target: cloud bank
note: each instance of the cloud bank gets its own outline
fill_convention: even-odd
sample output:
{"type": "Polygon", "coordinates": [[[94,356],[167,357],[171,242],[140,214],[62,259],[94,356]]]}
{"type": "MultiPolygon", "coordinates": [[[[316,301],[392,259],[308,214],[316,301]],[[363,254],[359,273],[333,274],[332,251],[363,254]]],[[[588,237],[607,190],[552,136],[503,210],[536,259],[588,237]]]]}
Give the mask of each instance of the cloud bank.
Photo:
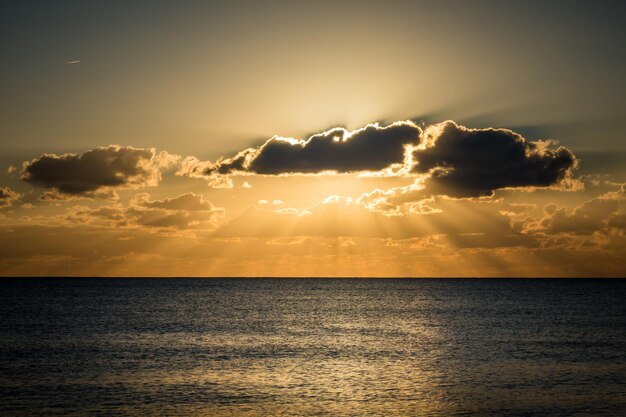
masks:
{"type": "Polygon", "coordinates": [[[170,166],[179,158],[166,152],[158,152],[153,148],[144,149],[114,145],[89,150],[82,154],[45,154],[30,161],[24,162],[21,174],[21,179],[32,184],[53,190],[60,194],[67,196],[73,196],[92,197],[115,188],[135,188],[158,185],[161,179],[161,170],[170,166]]]}

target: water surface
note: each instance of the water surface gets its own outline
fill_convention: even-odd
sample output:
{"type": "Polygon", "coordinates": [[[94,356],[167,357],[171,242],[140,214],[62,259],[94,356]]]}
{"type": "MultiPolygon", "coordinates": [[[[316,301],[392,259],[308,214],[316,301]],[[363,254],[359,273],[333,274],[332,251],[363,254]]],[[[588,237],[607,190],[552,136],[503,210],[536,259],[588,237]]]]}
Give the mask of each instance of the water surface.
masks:
{"type": "Polygon", "coordinates": [[[266,280],[216,279],[117,279],[29,280],[0,280],[0,415],[413,415],[436,416],[467,415],[529,415],[626,416],[626,280],[445,280],[293,279],[266,280]]]}

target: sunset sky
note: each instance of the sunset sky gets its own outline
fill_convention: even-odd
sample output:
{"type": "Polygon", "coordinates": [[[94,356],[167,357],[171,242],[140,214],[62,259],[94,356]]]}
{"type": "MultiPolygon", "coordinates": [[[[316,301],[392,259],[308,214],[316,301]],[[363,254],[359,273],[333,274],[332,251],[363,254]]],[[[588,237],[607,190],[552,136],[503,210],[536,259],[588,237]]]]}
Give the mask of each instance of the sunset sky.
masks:
{"type": "Polygon", "coordinates": [[[0,276],[99,276],[626,276],[626,34],[624,1],[412,1],[279,1],[52,1],[6,1],[0,7],[0,276]]]}

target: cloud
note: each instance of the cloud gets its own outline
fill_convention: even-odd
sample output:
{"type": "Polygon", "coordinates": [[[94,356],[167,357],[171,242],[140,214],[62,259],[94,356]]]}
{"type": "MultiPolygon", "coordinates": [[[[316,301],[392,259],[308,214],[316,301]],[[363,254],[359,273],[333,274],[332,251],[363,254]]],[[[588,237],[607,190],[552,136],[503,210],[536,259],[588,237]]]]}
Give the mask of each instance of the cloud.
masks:
{"type": "Polygon", "coordinates": [[[103,188],[95,191],[78,194],[65,194],[56,189],[54,189],[42,192],[39,198],[40,200],[56,204],[66,202],[71,202],[75,201],[95,198],[112,201],[119,201],[120,197],[113,189],[107,188],[103,188]]]}
{"type": "Polygon", "coordinates": [[[517,133],[506,129],[469,129],[450,121],[430,126],[423,131],[424,147],[414,150],[414,158],[417,162],[414,169],[417,173],[428,174],[424,184],[424,193],[432,195],[443,194],[455,197],[493,196],[494,190],[505,188],[534,187],[545,187],[552,186],[571,176],[578,163],[577,159],[571,151],[563,147],[553,149],[551,141],[527,141],[517,133]]]}
{"type": "Polygon", "coordinates": [[[609,233],[613,228],[623,234],[626,229],[626,185],[622,184],[617,191],[608,192],[585,202],[570,212],[555,204],[550,204],[544,207],[543,217],[528,222],[525,226],[525,231],[529,233],[542,233],[550,235],[559,234],[590,235],[597,232],[609,233]]]}
{"type": "Polygon", "coordinates": [[[201,194],[187,193],[176,197],[159,200],[151,200],[147,193],[141,193],[134,196],[127,206],[120,204],[99,207],[95,209],[83,206],[76,206],[70,209],[64,220],[77,224],[84,224],[99,225],[107,227],[143,227],[159,229],[174,229],[178,230],[191,229],[215,229],[218,220],[222,218],[224,213],[223,209],[217,208],[211,203],[205,200],[201,194]]]}
{"type": "Polygon", "coordinates": [[[13,203],[21,197],[21,194],[14,191],[8,187],[0,187],[0,208],[7,207],[11,206],[13,203]]]}
{"type": "Polygon", "coordinates": [[[135,196],[132,202],[135,206],[151,209],[179,210],[194,211],[211,211],[215,210],[213,204],[203,198],[202,194],[187,193],[171,198],[167,198],[160,200],[150,200],[148,193],[142,193],[135,196]]]}
{"type": "Polygon", "coordinates": [[[55,190],[60,194],[68,196],[96,197],[100,193],[116,188],[136,188],[158,185],[161,179],[161,170],[170,166],[179,158],[164,151],[157,153],[153,147],[144,149],[114,145],[110,145],[89,150],[82,154],[45,154],[30,161],[24,162],[21,174],[21,179],[32,184],[55,190]]]}
{"type": "MultiPolygon", "coordinates": [[[[259,147],[246,149],[230,158],[221,158],[214,163],[188,157],[177,174],[206,179],[211,183],[219,186],[229,174],[251,174],[278,175],[282,174],[357,173],[362,175],[413,176],[421,180],[420,192],[410,197],[414,199],[431,195],[447,195],[453,197],[467,197],[490,196],[498,189],[511,188],[571,186],[573,171],[579,163],[572,152],[564,147],[555,147],[552,141],[527,141],[520,135],[508,129],[470,129],[449,121],[422,128],[409,120],[382,127],[375,123],[351,132],[341,128],[336,128],[311,136],[307,141],[275,136],[259,147]]],[[[418,191],[415,187],[410,191],[418,191]]]]}
{"type": "Polygon", "coordinates": [[[190,176],[201,176],[222,175],[240,172],[270,175],[289,173],[299,173],[312,174],[327,171],[334,171],[339,173],[382,170],[394,164],[404,164],[406,145],[418,145],[422,128],[409,121],[398,122],[382,127],[377,124],[371,124],[357,130],[349,131],[343,128],[335,128],[314,135],[305,140],[274,136],[258,148],[249,148],[240,152],[232,158],[220,159],[214,163],[199,161],[193,158],[187,160],[187,166],[183,173],[190,176]]]}

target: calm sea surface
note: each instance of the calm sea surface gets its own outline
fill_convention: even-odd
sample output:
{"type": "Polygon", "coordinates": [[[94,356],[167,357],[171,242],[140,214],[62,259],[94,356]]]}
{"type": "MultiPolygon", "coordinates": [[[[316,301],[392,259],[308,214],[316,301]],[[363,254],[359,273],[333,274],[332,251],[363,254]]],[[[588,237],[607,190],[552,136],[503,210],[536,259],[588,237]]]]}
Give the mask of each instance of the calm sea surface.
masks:
{"type": "Polygon", "coordinates": [[[202,280],[51,279],[45,280],[0,280],[0,415],[389,415],[626,416],[626,281],[538,280],[366,280],[360,279],[202,280]]]}

